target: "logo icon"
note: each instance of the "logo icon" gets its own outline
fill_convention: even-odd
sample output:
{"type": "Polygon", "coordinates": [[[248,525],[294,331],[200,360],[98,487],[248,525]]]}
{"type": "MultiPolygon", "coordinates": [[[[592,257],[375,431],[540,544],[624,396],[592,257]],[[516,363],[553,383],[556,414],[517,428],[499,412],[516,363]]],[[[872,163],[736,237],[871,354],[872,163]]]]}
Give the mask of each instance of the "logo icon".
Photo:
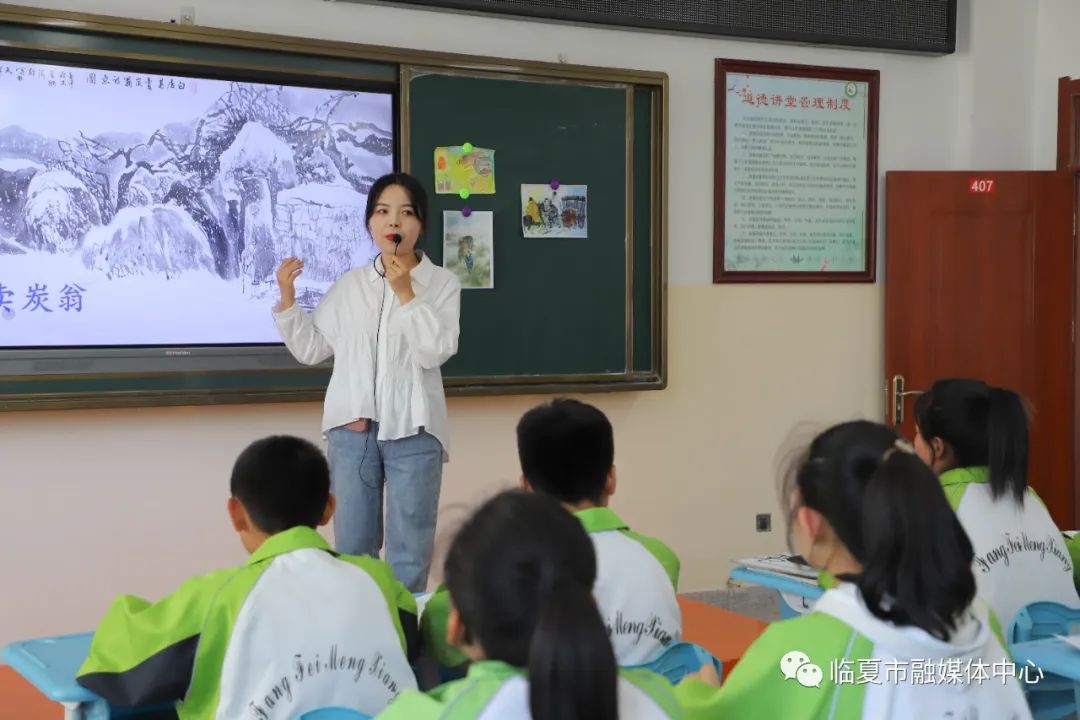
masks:
{"type": "Polygon", "coordinates": [[[852,82],[845,83],[844,91],[845,95],[850,98],[854,98],[857,94],[858,90],[856,83],[852,82]]]}
{"type": "Polygon", "coordinates": [[[824,675],[821,667],[811,662],[808,656],[800,651],[790,651],[783,656],[780,661],[780,671],[786,680],[795,680],[804,687],[820,687],[824,675]]]}

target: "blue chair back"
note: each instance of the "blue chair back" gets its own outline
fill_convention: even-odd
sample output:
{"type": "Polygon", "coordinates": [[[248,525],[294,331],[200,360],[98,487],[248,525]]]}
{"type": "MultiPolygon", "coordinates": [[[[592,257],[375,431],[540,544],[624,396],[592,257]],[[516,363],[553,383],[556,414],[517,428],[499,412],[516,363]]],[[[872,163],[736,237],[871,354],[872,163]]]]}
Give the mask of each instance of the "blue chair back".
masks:
{"type": "MultiPolygon", "coordinates": [[[[1057,635],[1070,635],[1074,626],[1080,625],[1080,609],[1073,609],[1055,602],[1042,601],[1029,604],[1020,609],[1007,627],[1006,638],[1009,645],[1043,639],[1057,635]]],[[[1025,689],[1035,720],[1056,720],[1073,716],[1077,709],[1077,700],[1072,681],[1049,674],[1037,684],[1028,684],[1025,689]]]]}
{"type": "Polygon", "coordinates": [[[371,716],[352,709],[341,707],[327,707],[309,711],[299,716],[298,720],[371,720],[371,716]]]}
{"type": "Polygon", "coordinates": [[[1048,638],[1058,634],[1069,635],[1073,624],[1080,624],[1080,609],[1073,609],[1055,602],[1044,601],[1029,604],[1020,609],[1012,620],[1008,629],[1007,641],[1011,644],[1048,638]]]}
{"type": "Polygon", "coordinates": [[[664,677],[673,684],[678,684],[686,675],[699,671],[703,665],[711,663],[714,667],[718,675],[722,676],[722,663],[708,651],[700,646],[689,642],[677,642],[666,648],[664,652],[652,661],[631,667],[651,671],[664,677]]]}

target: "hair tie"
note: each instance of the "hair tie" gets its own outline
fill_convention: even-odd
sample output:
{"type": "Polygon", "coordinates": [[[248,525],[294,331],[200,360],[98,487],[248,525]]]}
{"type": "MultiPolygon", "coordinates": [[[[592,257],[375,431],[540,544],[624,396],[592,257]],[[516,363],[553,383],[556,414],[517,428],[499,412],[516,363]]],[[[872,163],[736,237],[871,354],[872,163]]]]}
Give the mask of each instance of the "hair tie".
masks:
{"type": "Polygon", "coordinates": [[[898,437],[894,442],[892,447],[886,449],[882,457],[883,462],[888,461],[890,457],[898,451],[910,455],[915,454],[914,446],[908,441],[898,437]]]}

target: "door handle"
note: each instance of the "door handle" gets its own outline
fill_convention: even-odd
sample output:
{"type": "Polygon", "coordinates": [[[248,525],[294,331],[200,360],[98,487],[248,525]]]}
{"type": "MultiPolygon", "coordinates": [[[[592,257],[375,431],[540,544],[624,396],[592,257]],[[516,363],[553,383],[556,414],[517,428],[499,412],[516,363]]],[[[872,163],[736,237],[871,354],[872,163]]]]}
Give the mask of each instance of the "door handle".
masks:
{"type": "Polygon", "coordinates": [[[906,390],[906,384],[904,376],[898,374],[892,377],[890,389],[890,402],[893,412],[893,422],[894,426],[899,427],[904,422],[904,398],[911,395],[920,395],[925,391],[917,390],[910,391],[906,390]]]}

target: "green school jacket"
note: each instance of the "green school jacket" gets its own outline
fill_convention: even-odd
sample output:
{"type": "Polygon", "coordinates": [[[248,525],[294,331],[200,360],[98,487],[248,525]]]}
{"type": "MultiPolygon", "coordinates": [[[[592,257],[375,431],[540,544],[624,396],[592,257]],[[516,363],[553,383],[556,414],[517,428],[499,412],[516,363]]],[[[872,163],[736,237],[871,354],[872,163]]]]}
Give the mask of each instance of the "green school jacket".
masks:
{"type": "MultiPolygon", "coordinates": [[[[680,566],[677,556],[662,541],[635,533],[609,508],[599,507],[575,512],[593,541],[597,556],[598,575],[594,591],[620,665],[634,665],[648,662],[668,645],[681,639],[681,615],[676,596],[680,566]]],[[[446,628],[449,612],[449,596],[445,586],[440,586],[428,601],[421,618],[421,633],[425,650],[444,667],[457,667],[467,660],[463,655],[446,641],[446,628]]]]}
{"type": "Polygon", "coordinates": [[[358,557],[333,554],[324,539],[311,527],[296,527],[270,537],[239,567],[217,571],[187,581],[174,593],[154,603],[130,595],[117,598],[95,632],[88,657],[78,672],[77,682],[106,698],[112,705],[126,707],[175,703],[180,720],[228,717],[270,720],[329,704],[346,704],[376,713],[401,691],[417,687],[406,656],[416,634],[416,600],[393,576],[387,564],[367,556],[358,557]]]}
{"type": "Polygon", "coordinates": [[[1031,487],[1025,491],[1025,502],[1017,504],[1011,496],[994,499],[989,484],[989,473],[987,467],[966,467],[953,469],[941,474],[940,480],[950,504],[972,543],[975,555],[973,569],[978,587],[978,595],[990,605],[1003,623],[1010,624],[1022,606],[1038,601],[1053,601],[1075,608],[1080,602],[1074,582],[1076,567],[1067,544],[1042,501],[1031,487]]]}
{"type": "MultiPolygon", "coordinates": [[[[384,711],[376,717],[381,720],[528,720],[528,679],[524,671],[499,661],[479,661],[471,665],[464,679],[445,684],[426,694],[411,692],[402,694],[384,711]]],[[[642,670],[620,670],[618,687],[619,715],[622,720],[661,720],[684,717],[682,711],[675,699],[672,687],[661,676],[642,670]]]]}
{"type": "Polygon", "coordinates": [[[898,628],[871,615],[852,584],[843,584],[825,594],[811,613],[789,620],[772,623],[747,651],[719,689],[693,678],[684,680],[674,691],[689,720],[707,720],[729,718],[776,718],[786,720],[879,720],[883,718],[918,718],[924,715],[904,713],[953,710],[956,717],[969,717],[959,710],[976,712],[978,717],[1000,717],[988,711],[1000,708],[1002,718],[1030,719],[1022,691],[1014,679],[1007,688],[999,677],[978,687],[962,675],[969,662],[986,663],[986,672],[992,672],[992,663],[1009,663],[1000,635],[981,603],[964,613],[954,643],[944,643],[915,628],[898,628]],[[938,678],[945,668],[956,668],[957,678],[951,687],[946,680],[925,681],[927,676],[938,678]]]}
{"type": "Polygon", "coordinates": [[[711,720],[715,718],[774,718],[786,720],[816,720],[828,718],[848,719],[860,718],[865,685],[842,686],[840,693],[827,675],[828,662],[837,659],[853,659],[871,657],[873,648],[871,641],[855,632],[839,619],[820,613],[811,612],[796,618],[772,623],[747,651],[718,689],[693,678],[685,680],[676,687],[675,693],[689,720],[711,720]],[[794,680],[785,679],[780,667],[781,659],[791,651],[801,651],[826,672],[820,688],[806,688],[794,680]]]}
{"type": "Polygon", "coordinates": [[[1065,535],[1065,544],[1073,564],[1073,570],[1074,586],[1080,590],[1080,532],[1071,536],[1065,535]]]}

